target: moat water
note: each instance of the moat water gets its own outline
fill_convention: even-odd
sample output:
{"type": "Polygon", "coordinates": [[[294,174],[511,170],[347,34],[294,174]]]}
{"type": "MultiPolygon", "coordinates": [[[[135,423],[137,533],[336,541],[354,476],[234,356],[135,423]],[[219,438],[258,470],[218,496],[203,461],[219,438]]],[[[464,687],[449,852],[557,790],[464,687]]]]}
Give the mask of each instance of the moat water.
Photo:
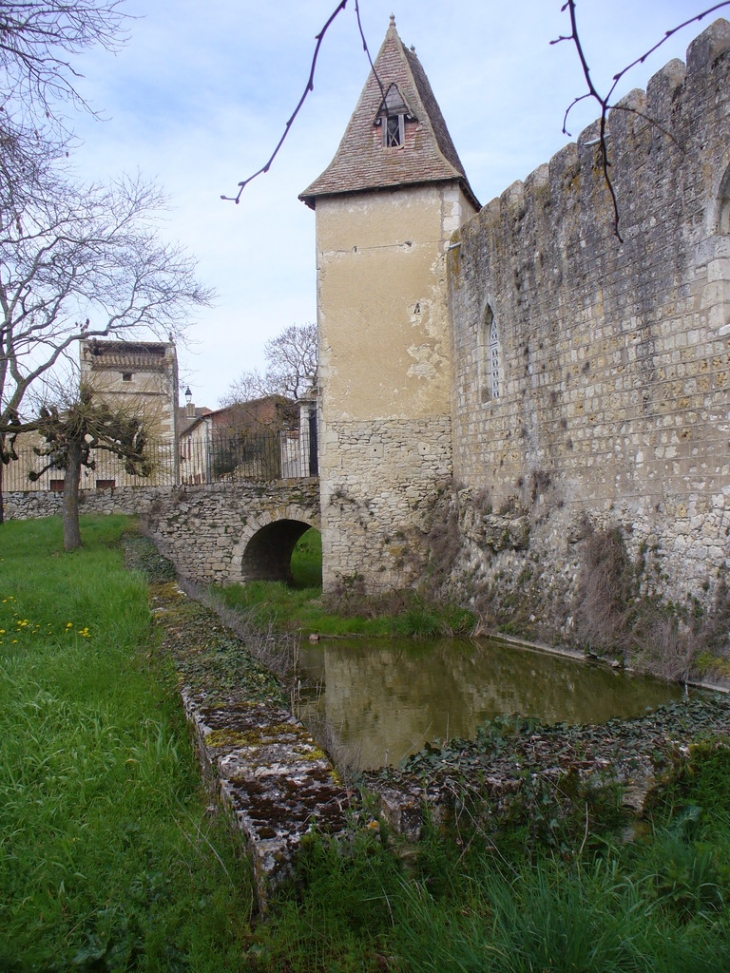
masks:
{"type": "Polygon", "coordinates": [[[436,641],[339,639],[303,646],[300,658],[301,697],[297,715],[309,726],[326,723],[346,761],[359,770],[397,764],[404,758],[436,740],[473,737],[480,722],[499,715],[517,713],[538,718],[546,722],[595,723],[641,715],[682,695],[680,686],[599,665],[494,641],[445,639],[436,641]]]}

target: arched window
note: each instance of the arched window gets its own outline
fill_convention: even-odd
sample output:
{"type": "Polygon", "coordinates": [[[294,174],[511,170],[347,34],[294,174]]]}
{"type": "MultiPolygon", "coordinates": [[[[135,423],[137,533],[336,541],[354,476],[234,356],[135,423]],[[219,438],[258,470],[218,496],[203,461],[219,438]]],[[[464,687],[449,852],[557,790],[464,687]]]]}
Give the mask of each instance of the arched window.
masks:
{"type": "Polygon", "coordinates": [[[730,232],[730,167],[725,173],[721,182],[718,197],[718,234],[725,235],[730,232]]]}
{"type": "Polygon", "coordinates": [[[500,379],[500,352],[498,327],[491,306],[487,305],[485,309],[478,338],[478,374],[479,396],[481,402],[486,402],[500,397],[501,384],[500,379]]]}
{"type": "Polygon", "coordinates": [[[496,321],[492,315],[489,337],[490,380],[490,390],[492,398],[499,398],[500,394],[500,376],[499,335],[496,321]]]}
{"type": "Polygon", "coordinates": [[[708,211],[707,229],[708,235],[703,248],[703,256],[706,262],[707,286],[704,304],[707,310],[707,318],[710,328],[720,336],[730,335],[730,271],[727,260],[728,246],[728,236],[730,232],[730,165],[722,175],[713,203],[708,211]]]}

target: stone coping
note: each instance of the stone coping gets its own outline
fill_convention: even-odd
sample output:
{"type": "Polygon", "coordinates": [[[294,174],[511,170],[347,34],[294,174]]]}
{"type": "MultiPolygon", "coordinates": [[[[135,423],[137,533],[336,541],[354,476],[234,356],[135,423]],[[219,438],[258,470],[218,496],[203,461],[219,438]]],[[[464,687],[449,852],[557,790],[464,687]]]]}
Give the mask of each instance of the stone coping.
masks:
{"type": "Polygon", "coordinates": [[[269,894],[292,874],[294,856],[304,836],[314,831],[337,836],[345,831],[350,798],[331,762],[300,722],[283,705],[281,692],[270,673],[251,656],[240,639],[222,625],[214,611],[192,601],[176,583],[151,584],[152,611],[155,624],[161,631],[162,647],[173,655],[185,710],[193,730],[200,761],[213,788],[227,806],[245,839],[251,856],[260,908],[265,911],[269,894]]]}

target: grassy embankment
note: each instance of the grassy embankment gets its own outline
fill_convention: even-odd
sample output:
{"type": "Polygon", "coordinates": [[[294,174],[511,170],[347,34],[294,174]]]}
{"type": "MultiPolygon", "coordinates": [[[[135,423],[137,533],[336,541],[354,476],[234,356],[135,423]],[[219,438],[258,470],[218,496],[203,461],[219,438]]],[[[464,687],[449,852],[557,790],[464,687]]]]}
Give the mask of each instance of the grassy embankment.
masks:
{"type": "Polygon", "coordinates": [[[446,839],[435,831],[414,851],[374,828],[357,833],[340,849],[316,837],[305,848],[295,881],[272,901],[268,920],[251,927],[249,875],[225,826],[209,819],[169,667],[151,651],[146,591],[141,576],[125,574],[113,545],[122,522],[112,518],[83,523],[85,549],[71,556],[60,554],[60,524],[56,521],[7,524],[1,529],[0,742],[0,969],[10,971],[258,971],[262,973],[375,973],[381,971],[431,973],[610,973],[727,973],[730,965],[730,753],[707,743],[655,798],[632,842],[620,837],[627,823],[610,791],[575,808],[575,814],[553,819],[549,800],[539,812],[516,813],[498,833],[470,829],[467,813],[446,839]]]}
{"type": "Polygon", "coordinates": [[[118,538],[126,517],[83,519],[84,548],[75,554],[63,554],[60,519],[7,523],[0,527],[0,969],[5,972],[74,970],[239,971],[241,944],[253,902],[248,866],[232,842],[226,822],[207,813],[208,800],[191,747],[171,665],[153,651],[146,583],[141,576],[124,572],[118,538]]]}
{"type": "Polygon", "coordinates": [[[354,585],[324,599],[321,591],[322,567],[321,536],[317,530],[311,528],[300,540],[292,554],[291,567],[295,582],[292,588],[281,582],[253,582],[245,585],[231,584],[216,591],[227,608],[247,613],[253,624],[263,628],[270,626],[279,631],[298,631],[305,635],[316,633],[333,636],[346,635],[361,635],[373,637],[402,636],[430,637],[468,634],[474,626],[474,617],[468,610],[455,606],[429,604],[414,591],[395,592],[382,598],[364,597],[354,585]]]}

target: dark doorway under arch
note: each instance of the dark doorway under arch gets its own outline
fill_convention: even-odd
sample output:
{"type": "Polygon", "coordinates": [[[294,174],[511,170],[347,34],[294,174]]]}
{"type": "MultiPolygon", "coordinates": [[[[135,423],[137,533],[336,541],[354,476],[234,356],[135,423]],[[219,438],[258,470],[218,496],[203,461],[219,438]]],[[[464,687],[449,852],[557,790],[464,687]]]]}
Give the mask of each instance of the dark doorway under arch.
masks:
{"type": "Polygon", "coordinates": [[[282,581],[288,584],[293,582],[291,570],[291,555],[298,540],[312,526],[304,522],[293,520],[278,520],[262,528],[250,539],[242,558],[242,573],[244,581],[262,580],[267,581],[282,581]]]}

